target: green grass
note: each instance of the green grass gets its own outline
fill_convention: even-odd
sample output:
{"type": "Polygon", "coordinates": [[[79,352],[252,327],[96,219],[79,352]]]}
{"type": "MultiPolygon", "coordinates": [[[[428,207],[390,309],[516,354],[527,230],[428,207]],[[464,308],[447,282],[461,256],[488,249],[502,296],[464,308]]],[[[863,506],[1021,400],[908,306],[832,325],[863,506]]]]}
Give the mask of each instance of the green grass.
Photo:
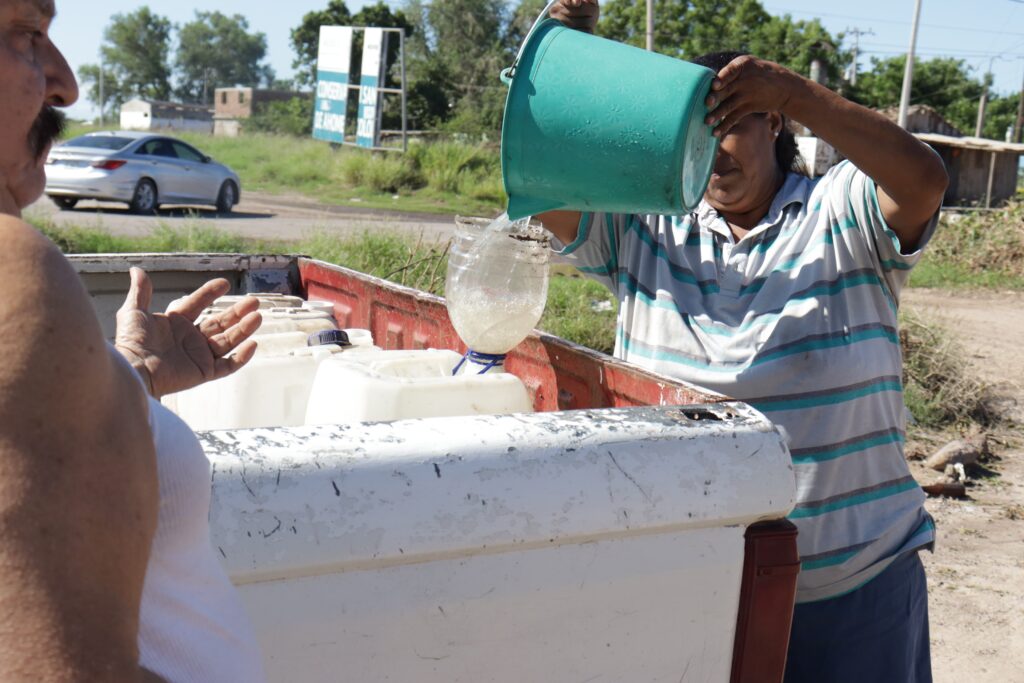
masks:
{"type": "Polygon", "coordinates": [[[177,228],[161,223],[148,235],[141,237],[128,237],[112,235],[103,228],[58,226],[50,218],[37,215],[26,215],[25,219],[52,240],[66,253],[88,254],[95,253],[176,252],[249,253],[274,251],[280,248],[280,244],[259,242],[224,232],[198,221],[188,223],[184,228],[177,228]]]}
{"type": "MultiPolygon", "coordinates": [[[[495,214],[505,206],[506,200],[501,181],[499,153],[495,147],[454,142],[411,142],[408,153],[390,152],[373,152],[351,147],[332,148],[330,144],[312,139],[261,133],[248,133],[236,138],[182,132],[174,134],[235,170],[242,180],[243,189],[275,194],[299,194],[325,203],[381,209],[448,214],[457,213],[480,215],[495,214]]],[[[97,129],[77,126],[68,130],[67,138],[97,129]]]]}
{"type": "MultiPolygon", "coordinates": [[[[46,217],[28,215],[27,220],[58,244],[65,253],[200,252],[215,253],[283,253],[302,254],[443,296],[447,261],[447,245],[426,244],[391,234],[367,231],[355,237],[344,238],[325,232],[316,232],[297,242],[257,241],[223,232],[197,221],[178,229],[160,223],[149,235],[141,237],[115,237],[103,228],[59,227],[46,217]]],[[[616,318],[614,297],[601,285],[578,276],[572,268],[556,267],[551,277],[547,306],[539,327],[550,333],[606,353],[613,351],[616,318]]]]}
{"type": "Polygon", "coordinates": [[[617,304],[611,292],[597,282],[566,273],[565,269],[555,269],[550,280],[547,305],[538,327],[550,333],[607,354],[612,354],[614,348],[617,304]]]}
{"type": "Polygon", "coordinates": [[[367,231],[354,238],[343,239],[325,232],[317,233],[289,246],[290,252],[305,254],[318,259],[382,278],[406,286],[443,296],[446,271],[448,245],[427,245],[390,234],[367,231]]]}
{"type": "Polygon", "coordinates": [[[1019,198],[997,211],[945,215],[920,262],[911,273],[910,286],[962,289],[1024,290],[1024,198],[1019,198]]]}
{"type": "MultiPolygon", "coordinates": [[[[144,237],[114,237],[102,228],[62,228],[34,215],[27,219],[69,253],[181,252],[300,253],[442,296],[447,262],[447,246],[419,243],[397,235],[368,231],[355,237],[342,238],[322,231],[295,242],[256,241],[222,232],[199,222],[177,229],[162,224],[144,237]]],[[[976,422],[985,424],[994,420],[989,389],[969,374],[962,351],[939,324],[907,312],[901,313],[901,345],[904,355],[905,401],[919,424],[927,428],[976,422]]],[[[609,354],[614,346],[617,305],[611,293],[595,282],[584,278],[567,265],[552,268],[547,305],[539,327],[547,332],[609,354]]]]}

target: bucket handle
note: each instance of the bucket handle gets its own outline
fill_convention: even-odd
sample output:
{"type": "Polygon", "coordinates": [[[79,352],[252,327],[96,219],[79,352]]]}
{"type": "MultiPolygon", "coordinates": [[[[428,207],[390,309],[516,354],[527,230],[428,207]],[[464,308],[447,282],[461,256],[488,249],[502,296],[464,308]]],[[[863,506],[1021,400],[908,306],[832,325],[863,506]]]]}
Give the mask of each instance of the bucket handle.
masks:
{"type": "Polygon", "coordinates": [[[527,33],[518,51],[512,66],[505,69],[500,72],[500,78],[503,83],[510,86],[521,57],[530,39],[540,24],[548,15],[551,9],[559,0],[549,0],[542,11],[537,18],[531,28],[527,33]]]}

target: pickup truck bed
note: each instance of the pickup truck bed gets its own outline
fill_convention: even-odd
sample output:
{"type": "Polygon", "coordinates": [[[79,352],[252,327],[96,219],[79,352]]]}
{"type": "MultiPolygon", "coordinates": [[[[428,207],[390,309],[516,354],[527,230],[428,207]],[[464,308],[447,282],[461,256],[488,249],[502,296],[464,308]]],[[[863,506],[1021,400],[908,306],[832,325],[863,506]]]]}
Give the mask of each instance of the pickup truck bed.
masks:
{"type": "MultiPolygon", "coordinates": [[[[444,418],[336,426],[219,431],[199,434],[213,467],[212,540],[255,623],[271,680],[324,681],[779,681],[783,671],[798,563],[793,526],[784,520],[795,497],[790,457],[779,431],[748,407],[537,332],[511,353],[505,367],[526,383],[538,412],[523,415],[444,418]]],[[[274,291],[333,302],[339,326],[368,328],[383,348],[464,348],[449,322],[443,300],[330,264],[295,257],[219,255],[72,256],[110,336],[113,314],[123,299],[130,264],[147,268],[155,283],[157,308],[214,276],[228,277],[236,292],[274,291]]]]}

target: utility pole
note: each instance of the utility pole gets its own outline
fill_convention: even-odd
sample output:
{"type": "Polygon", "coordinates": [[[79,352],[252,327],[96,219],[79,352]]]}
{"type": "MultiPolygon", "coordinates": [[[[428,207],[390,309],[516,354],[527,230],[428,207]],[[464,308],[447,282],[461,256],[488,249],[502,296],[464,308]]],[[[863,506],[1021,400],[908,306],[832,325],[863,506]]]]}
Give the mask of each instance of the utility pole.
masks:
{"type": "Polygon", "coordinates": [[[983,86],[983,90],[980,98],[974,137],[981,138],[983,135],[984,121],[986,112],[988,91],[989,84],[988,77],[991,74],[987,74],[983,86]]]}
{"type": "Polygon", "coordinates": [[[922,0],[915,0],[915,10],[909,49],[905,69],[898,119],[898,124],[905,129],[907,128],[907,119],[913,75],[914,59],[922,0]]]}
{"type": "Polygon", "coordinates": [[[99,94],[100,116],[100,127],[105,127],[105,117],[104,113],[105,105],[104,76],[105,66],[101,56],[99,68],[99,94]]]}
{"type": "Polygon", "coordinates": [[[853,35],[854,39],[852,60],[850,82],[851,87],[856,85],[858,69],[859,49],[859,36],[863,36],[875,35],[872,30],[862,31],[859,27],[855,27],[848,32],[853,35]]]}
{"type": "Polygon", "coordinates": [[[654,51],[654,0],[646,0],[646,49],[649,51],[654,51]]]}
{"type": "Polygon", "coordinates": [[[994,56],[990,59],[988,70],[983,81],[983,88],[980,99],[974,136],[978,138],[983,137],[983,132],[988,96],[988,90],[991,84],[992,78],[992,67],[994,60],[998,57],[994,56]]]}

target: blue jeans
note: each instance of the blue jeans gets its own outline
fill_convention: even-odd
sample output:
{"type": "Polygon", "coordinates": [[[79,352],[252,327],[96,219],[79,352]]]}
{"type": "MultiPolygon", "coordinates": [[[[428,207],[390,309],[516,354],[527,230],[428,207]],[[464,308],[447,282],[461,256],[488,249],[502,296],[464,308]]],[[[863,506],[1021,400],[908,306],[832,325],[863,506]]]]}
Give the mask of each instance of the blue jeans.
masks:
{"type": "Polygon", "coordinates": [[[790,683],[932,683],[925,571],[916,551],[897,560],[879,575],[857,590],[833,599],[795,605],[794,615],[784,681],[790,683]]]}

